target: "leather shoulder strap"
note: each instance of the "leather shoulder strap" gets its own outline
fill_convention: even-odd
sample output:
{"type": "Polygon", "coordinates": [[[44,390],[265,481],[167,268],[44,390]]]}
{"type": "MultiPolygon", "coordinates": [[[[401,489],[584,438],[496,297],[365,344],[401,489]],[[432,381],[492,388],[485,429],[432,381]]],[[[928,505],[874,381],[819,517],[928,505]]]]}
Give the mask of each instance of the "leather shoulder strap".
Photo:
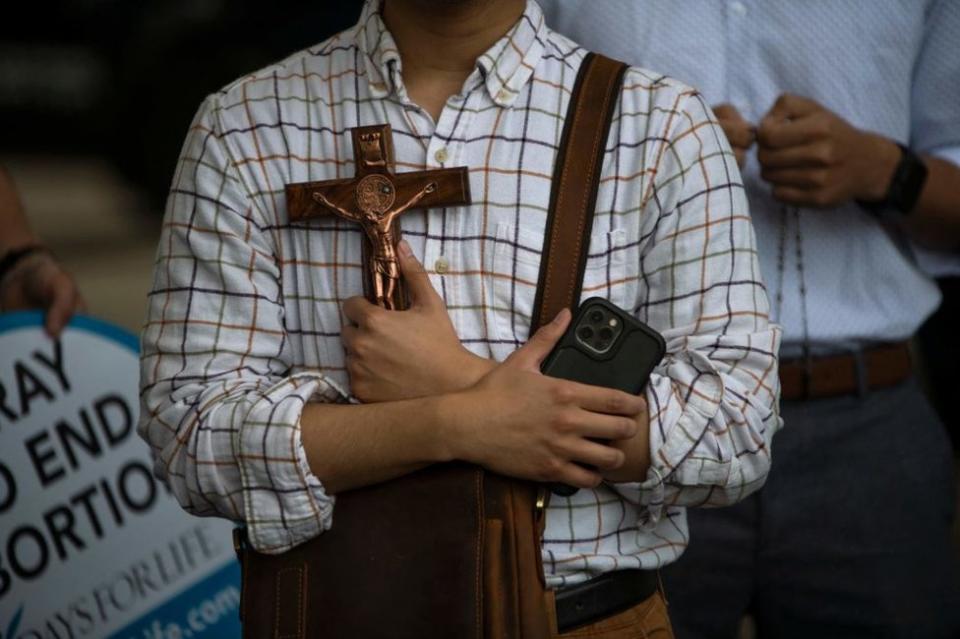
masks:
{"type": "Polygon", "coordinates": [[[531,333],[554,318],[564,307],[575,309],[579,301],[592,227],[603,157],[613,112],[617,103],[627,65],[598,54],[588,53],[581,64],[570,100],[555,164],[537,292],[531,324],[531,333]]]}

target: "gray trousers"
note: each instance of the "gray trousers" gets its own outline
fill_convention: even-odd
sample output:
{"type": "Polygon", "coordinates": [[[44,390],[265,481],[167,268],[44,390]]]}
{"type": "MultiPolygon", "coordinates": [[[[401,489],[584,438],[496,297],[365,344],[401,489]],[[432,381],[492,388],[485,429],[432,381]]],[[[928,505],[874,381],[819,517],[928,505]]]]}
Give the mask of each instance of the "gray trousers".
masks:
{"type": "Polygon", "coordinates": [[[797,637],[814,638],[892,637],[916,639],[960,637],[960,587],[956,549],[949,538],[957,493],[951,447],[942,425],[913,379],[899,386],[859,396],[783,403],[784,428],[773,440],[773,466],[764,489],[731,508],[689,510],[691,545],[675,565],[662,571],[671,617],[678,638],[733,638],[743,613],[754,615],[760,639],[797,637]]]}

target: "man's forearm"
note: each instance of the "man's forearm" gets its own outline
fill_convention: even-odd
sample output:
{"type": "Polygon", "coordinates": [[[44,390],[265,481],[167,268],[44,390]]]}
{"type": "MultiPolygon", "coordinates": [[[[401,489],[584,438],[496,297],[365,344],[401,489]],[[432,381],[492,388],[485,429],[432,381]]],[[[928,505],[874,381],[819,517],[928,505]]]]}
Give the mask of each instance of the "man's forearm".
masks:
{"type": "Polygon", "coordinates": [[[328,492],[333,494],[381,482],[407,474],[432,463],[449,461],[451,457],[445,439],[441,413],[444,395],[425,398],[368,404],[344,405],[314,403],[306,405],[301,418],[302,439],[310,469],[324,485],[328,492]]]}
{"type": "MultiPolygon", "coordinates": [[[[928,171],[927,177],[918,199],[906,222],[905,228],[913,239],[926,246],[938,249],[954,249],[960,246],[960,187],[960,167],[948,161],[924,154],[923,161],[928,171]]],[[[878,135],[870,135],[866,138],[874,145],[870,155],[876,160],[871,166],[873,173],[866,181],[870,191],[865,199],[880,200],[890,187],[890,181],[902,155],[893,141],[878,135]]]]}
{"type": "Polygon", "coordinates": [[[960,245],[960,185],[960,167],[948,161],[930,156],[922,156],[928,171],[927,178],[914,210],[908,218],[907,229],[914,238],[923,245],[937,249],[957,249],[960,245]]]}

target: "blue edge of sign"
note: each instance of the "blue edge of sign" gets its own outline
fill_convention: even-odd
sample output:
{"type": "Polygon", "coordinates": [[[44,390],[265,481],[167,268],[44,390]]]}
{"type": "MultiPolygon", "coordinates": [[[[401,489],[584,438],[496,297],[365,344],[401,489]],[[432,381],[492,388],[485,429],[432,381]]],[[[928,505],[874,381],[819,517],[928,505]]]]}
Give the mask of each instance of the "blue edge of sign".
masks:
{"type": "Polygon", "coordinates": [[[232,562],[151,611],[121,630],[111,635],[108,639],[173,639],[178,637],[182,639],[216,639],[242,636],[239,615],[240,580],[240,568],[238,563],[232,562]]]}
{"type": "MultiPolygon", "coordinates": [[[[240,569],[238,563],[231,562],[187,589],[146,613],[123,629],[111,635],[109,639],[165,639],[169,637],[202,638],[240,637],[241,627],[239,619],[240,569]]],[[[67,325],[72,328],[98,334],[123,346],[135,353],[139,353],[139,342],[137,336],[117,326],[89,316],[75,315],[67,325]]],[[[43,327],[44,313],[37,311],[23,311],[0,314],[0,333],[23,328],[43,327]]]]}
{"type": "MultiPolygon", "coordinates": [[[[83,315],[74,315],[70,321],[68,327],[101,335],[129,349],[135,353],[139,353],[139,340],[137,336],[119,327],[99,319],[83,315]]],[[[39,311],[19,311],[0,315],[0,333],[27,327],[43,327],[44,314],[39,311]]]]}

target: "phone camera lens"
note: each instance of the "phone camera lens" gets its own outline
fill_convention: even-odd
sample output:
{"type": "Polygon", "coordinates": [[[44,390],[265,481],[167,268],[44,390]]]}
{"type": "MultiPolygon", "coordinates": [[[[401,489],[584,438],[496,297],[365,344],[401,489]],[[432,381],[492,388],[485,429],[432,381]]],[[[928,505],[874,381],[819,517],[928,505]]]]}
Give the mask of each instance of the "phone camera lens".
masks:
{"type": "Polygon", "coordinates": [[[594,333],[593,329],[588,326],[582,326],[578,331],[578,335],[583,341],[589,340],[593,337],[594,333]]]}
{"type": "Polygon", "coordinates": [[[602,341],[606,342],[610,341],[613,337],[613,332],[609,327],[604,327],[599,331],[599,335],[602,341]]]}
{"type": "Polygon", "coordinates": [[[600,323],[604,319],[604,315],[602,311],[598,310],[595,310],[590,313],[589,318],[591,322],[596,323],[600,323]]]}

